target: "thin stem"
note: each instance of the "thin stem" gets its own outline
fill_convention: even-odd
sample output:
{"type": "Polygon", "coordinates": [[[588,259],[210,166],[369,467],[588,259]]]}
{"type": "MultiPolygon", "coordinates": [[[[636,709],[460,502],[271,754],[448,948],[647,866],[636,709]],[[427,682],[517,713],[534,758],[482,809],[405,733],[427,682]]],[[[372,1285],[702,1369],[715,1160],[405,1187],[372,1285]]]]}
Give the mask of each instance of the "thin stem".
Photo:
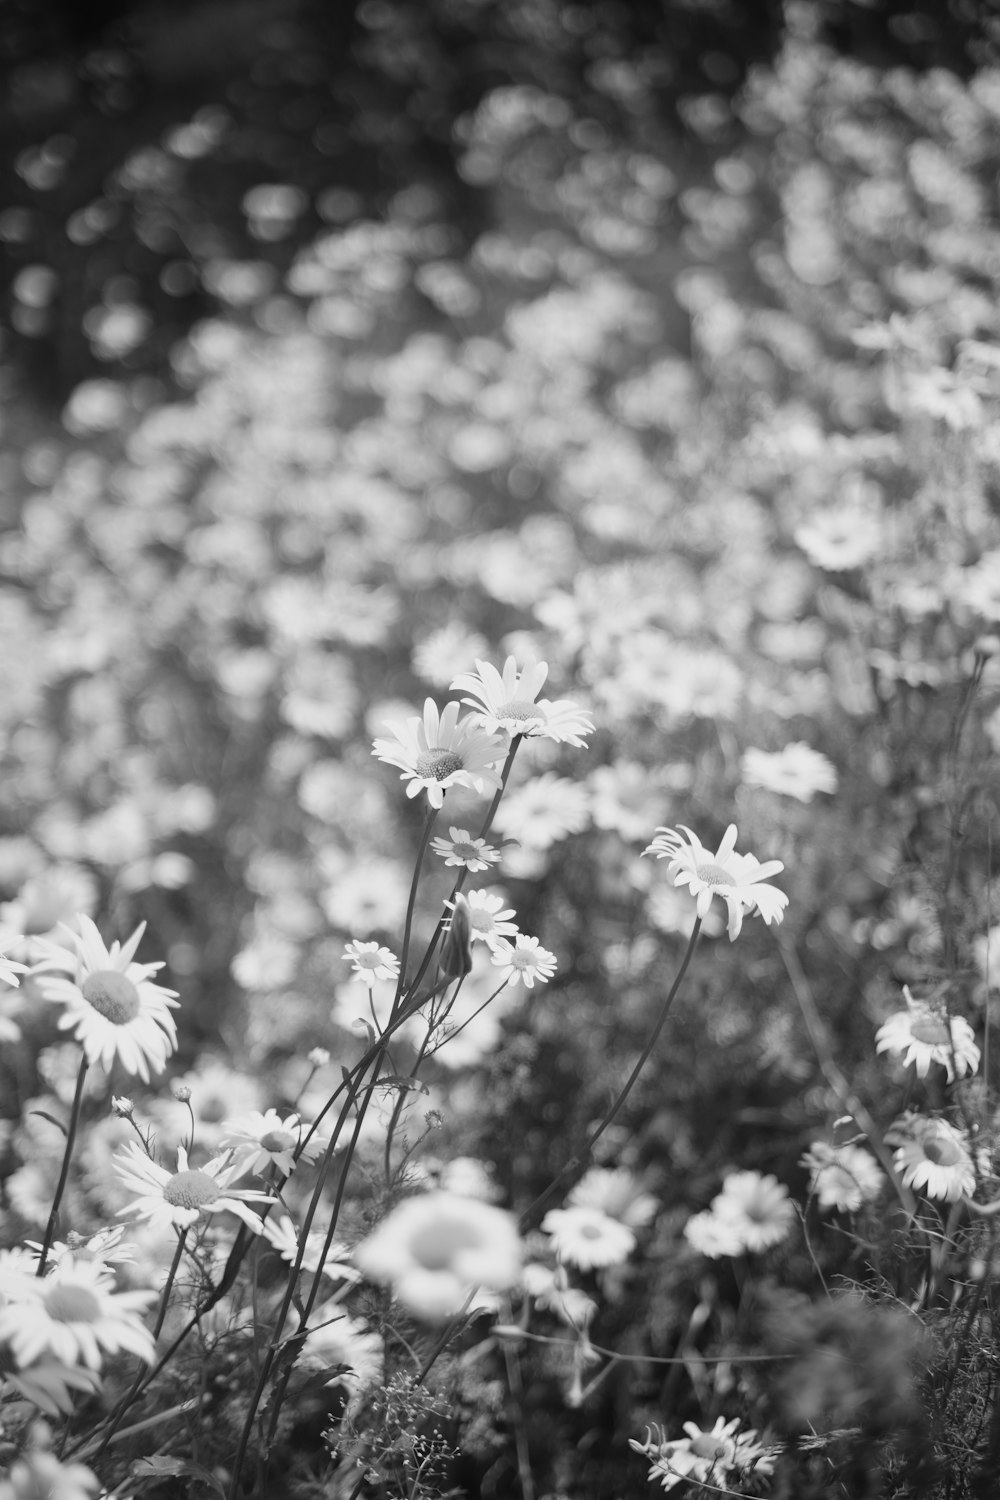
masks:
{"type": "Polygon", "coordinates": [[[188,1230],[187,1226],[179,1231],[177,1244],[161,1297],[153,1333],[154,1342],[159,1336],[166,1315],[169,1299],[181,1260],[188,1230]]]}
{"type": "Polygon", "coordinates": [[[411,937],[412,924],[420,875],[424,857],[437,815],[438,809],[431,807],[426,818],[414,866],[405,918],[398,981],[390,1017],[390,1022],[399,1008],[406,984],[406,973],[411,937]]]}
{"type": "Polygon", "coordinates": [[[44,1275],[50,1249],[55,1235],[59,1210],[66,1185],[80,1117],[84,1085],[88,1066],[86,1054],[81,1059],[72,1106],[61,1170],[44,1236],[36,1274],[39,1278],[44,1275]]]}

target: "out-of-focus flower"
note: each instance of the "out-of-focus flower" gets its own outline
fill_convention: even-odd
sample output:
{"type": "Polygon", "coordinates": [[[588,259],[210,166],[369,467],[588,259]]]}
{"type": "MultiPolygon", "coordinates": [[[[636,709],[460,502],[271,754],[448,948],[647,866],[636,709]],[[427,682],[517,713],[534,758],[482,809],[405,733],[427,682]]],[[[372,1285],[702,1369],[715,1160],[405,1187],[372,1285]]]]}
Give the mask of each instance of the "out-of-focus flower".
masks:
{"type": "MultiPolygon", "coordinates": [[[[220,1147],[233,1152],[233,1166],[238,1169],[237,1175],[244,1173],[260,1173],[273,1163],[286,1176],[295,1166],[295,1153],[305,1135],[304,1127],[298,1115],[293,1113],[283,1119],[275,1109],[270,1108],[263,1113],[254,1111],[233,1119],[224,1121],[220,1147]]],[[[300,1159],[312,1161],[323,1148],[324,1143],[317,1133],[299,1152],[300,1159]]]]}
{"type": "Polygon", "coordinates": [[[862,567],[879,554],[884,544],[882,521],[877,511],[856,501],[818,514],[795,530],[795,542],[815,566],[827,572],[840,572],[862,567]]]}
{"type": "Polygon", "coordinates": [[[541,1228],[551,1236],[553,1250],[560,1261],[573,1265],[584,1271],[623,1263],[636,1247],[636,1236],[629,1227],[598,1209],[584,1206],[574,1206],[563,1209],[549,1210],[542,1222],[541,1228]]]}
{"type": "Polygon", "coordinates": [[[827,1142],[815,1141],[800,1163],[811,1172],[810,1193],[815,1196],[820,1208],[857,1212],[865,1202],[873,1201],[879,1196],[886,1179],[871,1153],[855,1144],[835,1146],[827,1142]]]}
{"type": "Polygon", "coordinates": [[[788,897],[775,886],[763,883],[768,876],[784,869],[782,861],[773,860],[762,864],[752,855],[740,855],[735,852],[737,833],[736,825],[730,824],[715,854],[703,847],[695,834],[681,824],[686,840],[680,833],[668,828],[657,829],[656,836],[644,852],[669,861],[668,870],[675,886],[687,885],[696,899],[699,918],[706,915],[713,897],[717,896],[725,902],[728,910],[728,933],[731,942],[740,934],[744,912],[758,912],[769,926],[782,920],[788,897]]]}
{"type": "Polygon", "coordinates": [[[545,772],[507,793],[497,812],[495,823],[499,830],[529,852],[543,852],[559,841],[586,828],[590,816],[588,791],[585,786],[551,772],[545,772]]]}
{"type": "Polygon", "coordinates": [[[68,1365],[81,1363],[97,1371],[106,1355],[126,1351],[150,1363],[155,1355],[152,1336],[139,1319],[157,1294],[149,1290],[116,1293],[112,1274],[93,1262],[77,1261],[71,1252],[61,1257],[49,1274],[12,1280],[9,1275],[0,1279],[0,1292],[5,1300],[0,1307],[0,1344],[7,1344],[22,1369],[47,1356],[68,1365]]]}
{"type": "Polygon", "coordinates": [[[979,1065],[981,1054],[971,1026],[964,1017],[948,1015],[942,1007],[915,1001],[908,987],[904,985],[903,992],[907,1008],[892,1015],[876,1032],[876,1052],[887,1051],[902,1058],[904,1066],[914,1064],[918,1077],[926,1077],[932,1064],[937,1063],[944,1067],[949,1081],[975,1072],[979,1065]]]}
{"type": "Polygon", "coordinates": [[[225,1211],[235,1214],[255,1233],[261,1233],[261,1219],[247,1206],[248,1202],[272,1202],[266,1193],[248,1189],[234,1189],[231,1185],[241,1174],[240,1169],[227,1166],[222,1158],[210,1160],[201,1168],[189,1169],[187,1151],[182,1147],[177,1148],[178,1170],[173,1174],[150,1159],[136,1143],[130,1141],[114,1159],[115,1169],[126,1188],[139,1195],[121,1211],[149,1220],[155,1225],[187,1229],[202,1217],[225,1211]]]}
{"type": "MultiPolygon", "coordinates": [[[[132,1263],[136,1260],[132,1243],[121,1243],[128,1229],[124,1224],[104,1228],[87,1237],[82,1236],[70,1230],[67,1241],[54,1241],[49,1250],[48,1260],[50,1265],[58,1265],[65,1256],[72,1255],[77,1264],[90,1262],[108,1271],[115,1265],[132,1263]]],[[[40,1258],[42,1245],[33,1241],[25,1242],[40,1258]]]]}
{"type": "Polygon", "coordinates": [[[39,1422],[32,1429],[30,1446],[11,1465],[5,1478],[0,1478],[0,1500],[90,1500],[103,1486],[91,1470],[83,1464],[61,1462],[51,1451],[51,1436],[45,1423],[39,1422]]]}
{"type": "MultiPolygon", "coordinates": [[[[346,1246],[337,1242],[332,1242],[325,1258],[321,1261],[326,1236],[324,1232],[316,1231],[309,1235],[301,1262],[302,1269],[313,1274],[321,1271],[331,1279],[352,1285],[360,1281],[360,1273],[345,1261],[348,1251],[346,1246]]],[[[289,1265],[294,1265],[298,1257],[300,1238],[289,1215],[276,1217],[270,1214],[263,1224],[263,1236],[289,1265]]]]}
{"type": "Polygon", "coordinates": [[[573,1188],[567,1196],[567,1204],[572,1207],[584,1207],[598,1210],[632,1229],[646,1227],[655,1217],[659,1207],[658,1200],[644,1190],[634,1175],[626,1168],[595,1168],[590,1169],[573,1188]]]}
{"type": "Polygon", "coordinates": [[[464,867],[472,873],[483,872],[501,859],[500,853],[483,838],[473,838],[467,830],[451,826],[449,830],[450,838],[436,837],[431,842],[430,848],[445,861],[446,866],[464,867]]]}
{"type": "Polygon", "coordinates": [[[162,963],[140,964],[132,961],[146,924],[141,924],[123,946],[116,941],[106,947],[93,921],[85,915],[78,916],[79,934],[64,928],[73,945],[70,949],[47,944],[43,972],[37,973],[37,982],[43,998],[66,1006],[59,1020],[60,1029],[72,1029],[89,1063],[101,1062],[109,1070],[117,1057],[127,1072],[149,1083],[150,1068],[160,1072],[176,1045],[176,1026],[170,1010],[178,1005],[176,993],[151,982],[151,976],[163,967],[162,963]],[[74,974],[73,980],[52,975],[53,968],[74,974]]]}
{"type": "Polygon", "coordinates": [[[806,803],[810,802],[817,793],[835,793],[838,783],[837,773],[833,764],[827,757],[803,742],[793,742],[772,753],[753,748],[744,752],[741,761],[741,777],[744,785],[759,788],[806,803]]]}
{"type": "Polygon", "coordinates": [[[713,1200],[709,1211],[693,1216],[685,1226],[684,1235],[696,1249],[712,1258],[765,1250],[785,1239],[796,1217],[794,1204],[789,1200],[787,1188],[772,1175],[749,1171],[733,1172],[725,1179],[722,1190],[713,1200]]]}
{"type": "Polygon", "coordinates": [[[377,1282],[390,1285],[395,1296],[416,1316],[429,1322],[440,1322],[456,1314],[473,1291],[503,1292],[516,1284],[520,1277],[522,1249],[513,1216],[485,1202],[440,1191],[406,1199],[393,1209],[371,1235],[355,1248],[354,1259],[364,1275],[377,1282]]]}
{"type": "Polygon", "coordinates": [[[30,1402],[48,1415],[55,1417],[72,1413],[77,1394],[94,1395],[100,1387],[100,1375],[96,1371],[76,1365],[68,1365],[56,1359],[44,1356],[23,1370],[8,1366],[0,1349],[0,1395],[14,1394],[30,1402]]]}
{"type": "Polygon", "coordinates": [[[364,1324],[346,1314],[337,1302],[329,1302],[314,1309],[309,1320],[311,1326],[302,1346],[300,1359],[310,1369],[330,1369],[331,1373],[326,1385],[340,1384],[353,1392],[382,1378],[384,1347],[381,1336],[366,1328],[364,1324]]]}
{"type": "Polygon", "coordinates": [[[503,942],[496,944],[491,955],[491,962],[500,969],[503,980],[508,983],[520,982],[532,989],[536,981],[546,983],[555,975],[557,962],[555,955],[541,947],[537,938],[518,933],[514,944],[503,942]]]}
{"type": "Polygon", "coordinates": [[[711,1210],[706,1210],[689,1217],[684,1226],[684,1236],[697,1252],[711,1259],[739,1256],[745,1247],[738,1225],[711,1210]]]}
{"type": "Polygon", "coordinates": [[[524,1267],[523,1278],[524,1289],[532,1298],[539,1309],[551,1312],[576,1331],[587,1329],[598,1311],[598,1304],[579,1288],[569,1285],[567,1274],[562,1265],[553,1270],[539,1263],[529,1263],[524,1267]]]}
{"type": "Polygon", "coordinates": [[[904,1132],[908,1137],[895,1152],[894,1161],[904,1186],[917,1188],[933,1199],[950,1202],[972,1195],[976,1186],[975,1166],[963,1134],[943,1120],[910,1115],[905,1118],[904,1132]]]}
{"type": "Polygon", "coordinates": [[[476,673],[462,673],[451,682],[452,690],[471,693],[463,702],[475,710],[475,715],[489,733],[504,731],[511,735],[522,734],[547,738],[585,749],[584,736],[593,732],[595,723],[570,700],[537,700],[548,673],[547,663],[538,663],[519,670],[514,656],[506,658],[502,674],[488,662],[476,660],[476,673]]]}
{"type": "Polygon", "coordinates": [[[6,957],[6,949],[24,940],[18,935],[10,934],[2,934],[0,938],[0,981],[14,987],[19,985],[19,975],[28,972],[25,964],[13,961],[6,957]]]}
{"type": "Polygon", "coordinates": [[[327,1065],[330,1060],[330,1054],[328,1049],[318,1046],[311,1049],[307,1055],[307,1060],[313,1068],[318,1069],[327,1065]]]}
{"type": "Polygon", "coordinates": [[[448,787],[462,785],[482,793],[487,786],[499,791],[502,781],[495,764],[505,755],[506,746],[502,739],[483,730],[474,714],[459,721],[460,704],[448,703],[441,712],[429,697],[425,702],[423,717],[415,716],[394,728],[394,738],[376,738],[372,751],[377,758],[402,770],[401,780],[407,782],[407,797],[415,797],[424,789],[433,808],[441,808],[448,787]]]}
{"type": "Polygon", "coordinates": [[[399,961],[389,949],[374,942],[364,942],[355,939],[344,948],[344,959],[352,963],[354,977],[370,985],[376,980],[396,980],[399,975],[399,961]]]}
{"type": "Polygon", "coordinates": [[[727,1477],[734,1472],[768,1475],[773,1472],[774,1457],[757,1442],[757,1432],[752,1428],[741,1433],[738,1418],[727,1421],[719,1416],[711,1429],[705,1431],[693,1422],[684,1422],[685,1439],[667,1440],[662,1429],[651,1427],[644,1442],[629,1439],[629,1447],[652,1460],[648,1480],[657,1480],[668,1491],[682,1482],[705,1484],[722,1491],[728,1490],[727,1477]]]}
{"type": "MultiPolygon", "coordinates": [[[[509,919],[516,917],[514,908],[505,909],[503,896],[480,890],[469,892],[467,896],[459,898],[464,901],[469,925],[469,942],[484,941],[494,952],[506,939],[516,937],[518,933],[517,924],[509,919]]],[[[453,909],[457,903],[445,902],[445,906],[453,909]]]]}

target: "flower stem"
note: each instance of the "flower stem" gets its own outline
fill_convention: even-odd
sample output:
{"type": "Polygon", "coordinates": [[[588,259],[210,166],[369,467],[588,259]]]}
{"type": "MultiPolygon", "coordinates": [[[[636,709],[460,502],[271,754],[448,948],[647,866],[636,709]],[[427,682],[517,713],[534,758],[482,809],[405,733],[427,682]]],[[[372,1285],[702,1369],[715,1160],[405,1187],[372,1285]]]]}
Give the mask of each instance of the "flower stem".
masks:
{"type": "Polygon", "coordinates": [[[178,1241],[161,1297],[153,1333],[154,1341],[159,1337],[165,1318],[171,1291],[179,1268],[187,1233],[186,1227],[178,1232],[178,1241]]]}
{"type": "Polygon", "coordinates": [[[67,1132],[66,1143],[60,1174],[55,1191],[52,1205],[44,1236],[36,1274],[39,1278],[44,1275],[48,1257],[55,1234],[58,1218],[58,1214],[66,1184],[80,1116],[85,1078],[88,1068],[88,1062],[85,1054],[81,1059],[67,1132]]]}

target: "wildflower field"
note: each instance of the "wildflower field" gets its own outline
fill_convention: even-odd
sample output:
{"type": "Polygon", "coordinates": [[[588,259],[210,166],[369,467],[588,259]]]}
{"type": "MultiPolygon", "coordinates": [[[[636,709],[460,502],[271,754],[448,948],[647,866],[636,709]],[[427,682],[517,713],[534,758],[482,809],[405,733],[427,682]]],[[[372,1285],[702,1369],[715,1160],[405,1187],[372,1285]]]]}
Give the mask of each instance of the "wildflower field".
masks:
{"type": "Polygon", "coordinates": [[[552,0],[362,0],[344,32],[322,5],[220,0],[105,34],[67,60],[17,64],[10,117],[23,134],[1,220],[6,411],[0,474],[0,1500],[627,1500],[664,1491],[795,1500],[986,1500],[1000,1493],[1000,1059],[992,1022],[1000,1016],[1000,819],[1000,44],[987,23],[963,52],[918,4],[896,56],[849,45],[830,19],[899,7],[787,1],[737,47],[741,8],[686,2],[657,11],[552,0]]]}

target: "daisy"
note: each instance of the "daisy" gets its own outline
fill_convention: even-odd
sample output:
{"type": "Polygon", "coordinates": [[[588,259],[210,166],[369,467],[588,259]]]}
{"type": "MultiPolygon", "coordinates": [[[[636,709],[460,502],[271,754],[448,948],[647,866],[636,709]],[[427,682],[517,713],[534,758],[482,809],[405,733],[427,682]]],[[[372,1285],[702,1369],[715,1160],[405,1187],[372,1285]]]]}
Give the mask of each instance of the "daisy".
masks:
{"type": "Polygon", "coordinates": [[[741,777],[745,786],[759,788],[806,803],[811,802],[817,793],[835,793],[838,783],[837,773],[833,764],[827,757],[803,742],[793,742],[772,753],[753,748],[747,750],[741,758],[741,777]]]}
{"type": "Polygon", "coordinates": [[[658,1200],[642,1190],[639,1182],[627,1168],[595,1168],[589,1170],[567,1195],[567,1204],[572,1207],[583,1207],[597,1209],[632,1229],[644,1227],[655,1217],[659,1207],[658,1200]]]}
{"type": "Polygon", "coordinates": [[[64,926],[73,947],[61,947],[47,944],[41,972],[36,970],[39,989],[45,999],[63,1003],[66,1008],[58,1023],[61,1029],[73,1029],[89,1064],[100,1061],[107,1071],[117,1058],[128,1073],[149,1083],[150,1068],[159,1073],[176,1046],[176,1025],[170,1011],[178,1006],[177,993],[151,982],[151,976],[163,967],[162,963],[140,964],[132,961],[146,924],[142,922],[123,946],[116,941],[106,947],[93,921],[85,915],[78,916],[79,934],[64,926]],[[67,970],[74,978],[54,977],[47,970],[67,970]]]}
{"type": "Polygon", "coordinates": [[[64,1256],[49,1276],[31,1278],[19,1296],[0,1305],[0,1343],[8,1344],[19,1366],[26,1367],[45,1355],[68,1365],[81,1364],[98,1371],[105,1355],[127,1351],[150,1363],[154,1356],[154,1340],[139,1318],[157,1294],[150,1290],[116,1293],[112,1276],[93,1262],[77,1261],[72,1254],[64,1256]]]}
{"type": "MultiPolygon", "coordinates": [[[[99,1230],[87,1238],[71,1231],[66,1242],[55,1241],[50,1248],[48,1257],[49,1265],[58,1265],[65,1256],[72,1255],[77,1263],[90,1262],[107,1271],[117,1264],[132,1264],[135,1260],[134,1246],[121,1243],[126,1231],[126,1225],[117,1225],[99,1230]]],[[[38,1258],[42,1248],[41,1244],[33,1241],[25,1241],[38,1258]]]]}
{"type": "Polygon", "coordinates": [[[505,983],[513,983],[519,981],[529,988],[533,988],[535,981],[546,983],[555,974],[557,962],[556,955],[541,947],[537,938],[518,934],[514,944],[503,942],[495,945],[491,957],[491,962],[500,969],[505,983]]]}
{"type": "Polygon", "coordinates": [[[436,837],[431,842],[431,849],[445,861],[446,866],[464,867],[472,873],[483,872],[501,859],[500,852],[481,838],[473,839],[467,830],[451,826],[449,830],[450,838],[436,837]]]}
{"type": "Polygon", "coordinates": [[[552,772],[547,772],[529,780],[506,795],[497,812],[495,823],[500,831],[527,851],[540,854],[570,835],[583,831],[590,818],[590,795],[587,787],[552,772]]]}
{"type": "Polygon", "coordinates": [[[653,1460],[648,1479],[658,1479],[666,1491],[685,1480],[712,1485],[719,1490],[727,1490],[726,1475],[738,1470],[767,1474],[773,1472],[773,1460],[756,1440],[756,1431],[752,1428],[740,1434],[738,1418],[726,1421],[720,1416],[710,1430],[703,1430],[692,1421],[682,1424],[688,1437],[668,1441],[660,1428],[652,1427],[645,1442],[628,1440],[632,1449],[653,1460]]]}
{"type": "Polygon", "coordinates": [[[502,674],[488,662],[476,660],[477,672],[461,674],[451,682],[452,690],[470,692],[473,696],[462,700],[474,713],[488,732],[505,731],[510,734],[536,736],[585,748],[584,736],[594,731],[594,722],[569,700],[536,700],[548,674],[547,663],[538,663],[519,670],[514,656],[506,658],[502,674]]]}
{"type": "Polygon", "coordinates": [[[683,1231],[685,1237],[695,1251],[711,1259],[739,1256],[744,1248],[743,1240],[736,1223],[717,1214],[711,1210],[705,1210],[688,1218],[683,1231]]]}
{"type": "Polygon", "coordinates": [[[755,1171],[739,1171],[730,1174],[724,1181],[722,1192],[713,1199],[711,1207],[717,1217],[729,1222],[739,1236],[742,1249],[751,1252],[764,1250],[786,1238],[796,1217],[795,1207],[789,1198],[787,1188],[771,1174],[761,1174],[755,1171]]]}
{"type": "Polygon", "coordinates": [[[54,1417],[71,1414],[74,1408],[76,1395],[82,1392],[89,1396],[96,1394],[101,1384],[101,1376],[95,1371],[75,1365],[67,1365],[58,1360],[45,1356],[23,1369],[5,1368],[5,1352],[0,1348],[0,1396],[16,1395],[30,1402],[48,1415],[54,1417]]]}
{"type": "MultiPolygon", "coordinates": [[[[294,1113],[283,1119],[275,1109],[270,1108],[264,1113],[255,1111],[224,1121],[220,1147],[233,1152],[233,1166],[239,1168],[239,1173],[261,1173],[273,1162],[286,1177],[294,1169],[297,1151],[305,1133],[299,1115],[294,1113]]],[[[324,1142],[316,1135],[298,1153],[306,1161],[312,1161],[324,1147],[324,1142]]]]}
{"type": "Polygon", "coordinates": [[[712,854],[703,847],[695,834],[681,825],[687,840],[670,828],[657,828],[655,840],[642,852],[670,860],[668,870],[675,886],[687,885],[697,900],[697,914],[702,918],[706,915],[713,897],[718,895],[728,908],[728,932],[730,941],[735,940],[741,929],[744,912],[758,912],[768,925],[781,922],[788,897],[775,886],[761,883],[766,877],[783,869],[783,862],[774,860],[762,864],[752,855],[740,855],[735,852],[737,830],[735,824],[730,824],[716,852],[712,854]]]}
{"type": "Polygon", "coordinates": [[[524,1267],[523,1278],[524,1289],[534,1301],[537,1308],[551,1312],[569,1326],[578,1331],[588,1328],[598,1311],[598,1304],[580,1289],[569,1285],[565,1270],[561,1265],[554,1270],[539,1263],[530,1263],[524,1267]]]}
{"type": "Polygon", "coordinates": [[[430,1322],[441,1322],[460,1312],[470,1293],[480,1288],[495,1292],[507,1290],[519,1281],[521,1270],[521,1244],[512,1215],[483,1201],[438,1191],[402,1200],[355,1250],[354,1259],[364,1275],[378,1283],[390,1285],[396,1298],[417,1317],[430,1322]]]}
{"type": "Polygon", "coordinates": [[[369,985],[376,980],[396,980],[399,975],[399,961],[389,949],[374,942],[363,942],[355,940],[345,946],[343,958],[352,963],[354,976],[369,985]]]}
{"type": "Polygon", "coordinates": [[[331,1372],[326,1385],[341,1384],[353,1391],[382,1379],[383,1372],[384,1346],[381,1336],[369,1330],[359,1321],[351,1317],[334,1301],[314,1309],[310,1317],[311,1326],[303,1343],[300,1357],[311,1369],[331,1372]]]}
{"type": "Polygon", "coordinates": [[[971,1025],[963,1017],[947,1015],[943,1008],[924,1002],[915,1001],[908,987],[904,985],[903,994],[908,1009],[894,1013],[876,1032],[876,1052],[887,1051],[902,1058],[904,1066],[914,1063],[918,1077],[926,1077],[933,1062],[945,1067],[948,1081],[975,1072],[979,1065],[981,1055],[971,1025]]]}
{"type": "MultiPolygon", "coordinates": [[[[347,1246],[334,1241],[321,1265],[320,1259],[325,1241],[325,1233],[317,1231],[309,1235],[301,1263],[302,1269],[311,1274],[321,1272],[334,1280],[340,1280],[349,1285],[358,1283],[361,1278],[359,1272],[346,1263],[347,1246]]],[[[271,1215],[264,1221],[263,1235],[286,1263],[293,1266],[298,1258],[299,1236],[289,1215],[283,1215],[276,1219],[271,1215]]]]}
{"type": "Polygon", "coordinates": [[[441,808],[448,787],[461,785],[483,793],[487,787],[500,791],[502,783],[495,764],[507,753],[503,739],[487,733],[479,726],[475,715],[468,715],[459,723],[460,704],[448,703],[441,712],[429,697],[425,702],[423,717],[413,716],[394,729],[395,738],[376,738],[372,750],[377,758],[402,769],[401,780],[408,782],[407,797],[414,797],[426,790],[431,807],[441,808]]]}
{"type": "Polygon", "coordinates": [[[975,1168],[962,1134],[943,1120],[910,1116],[907,1123],[910,1138],[895,1152],[894,1161],[904,1186],[920,1189],[930,1198],[951,1202],[973,1194],[976,1184],[975,1168]]]}
{"type": "Polygon", "coordinates": [[[837,1146],[817,1140],[800,1161],[811,1173],[810,1193],[816,1197],[820,1208],[856,1212],[867,1202],[875,1200],[880,1194],[885,1178],[873,1156],[862,1148],[852,1144],[837,1146]]]}
{"type": "Polygon", "coordinates": [[[75,1463],[63,1464],[55,1455],[36,1445],[24,1453],[10,1467],[8,1481],[0,1480],[0,1500],[31,1500],[35,1497],[43,1497],[47,1500],[88,1500],[102,1490],[101,1482],[87,1466],[75,1463]]]}
{"type": "Polygon", "coordinates": [[[559,1260],[585,1271],[624,1263],[636,1246],[636,1236],[626,1225],[595,1208],[578,1206],[548,1211],[542,1222],[541,1228],[551,1236],[553,1250],[559,1260]]]}
{"type": "Polygon", "coordinates": [[[6,950],[14,945],[23,943],[24,939],[18,935],[7,933],[0,936],[0,981],[17,988],[20,982],[18,976],[28,972],[28,968],[25,964],[13,961],[6,957],[6,950]]]}
{"type": "Polygon", "coordinates": [[[516,916],[514,909],[504,909],[504,897],[481,891],[469,891],[467,896],[459,896],[454,903],[447,901],[443,904],[454,912],[461,905],[468,920],[469,942],[483,941],[494,951],[507,939],[518,936],[518,927],[510,919],[516,916]]]}
{"type": "Polygon", "coordinates": [[[151,1160],[136,1143],[130,1142],[114,1159],[116,1169],[125,1186],[139,1195],[122,1211],[150,1220],[157,1227],[189,1228],[203,1216],[225,1211],[234,1213],[255,1233],[261,1233],[260,1217],[247,1207],[247,1202],[272,1202],[266,1193],[247,1189],[233,1190],[230,1185],[241,1173],[239,1168],[225,1165],[224,1159],[209,1160],[201,1169],[190,1169],[186,1149],[178,1146],[178,1170],[172,1173],[151,1160]]]}

